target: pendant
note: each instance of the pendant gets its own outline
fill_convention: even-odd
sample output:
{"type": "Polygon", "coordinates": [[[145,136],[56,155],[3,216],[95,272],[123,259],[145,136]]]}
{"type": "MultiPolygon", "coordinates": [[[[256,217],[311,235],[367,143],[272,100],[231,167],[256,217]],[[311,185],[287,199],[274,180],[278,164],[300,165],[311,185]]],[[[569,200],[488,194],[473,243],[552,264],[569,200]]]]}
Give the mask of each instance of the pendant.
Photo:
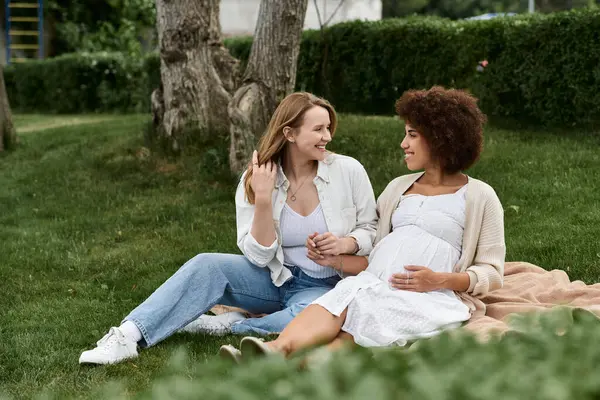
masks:
{"type": "Polygon", "coordinates": [[[292,200],[290,201],[296,201],[296,196],[294,195],[292,195],[290,199],[292,200]]]}

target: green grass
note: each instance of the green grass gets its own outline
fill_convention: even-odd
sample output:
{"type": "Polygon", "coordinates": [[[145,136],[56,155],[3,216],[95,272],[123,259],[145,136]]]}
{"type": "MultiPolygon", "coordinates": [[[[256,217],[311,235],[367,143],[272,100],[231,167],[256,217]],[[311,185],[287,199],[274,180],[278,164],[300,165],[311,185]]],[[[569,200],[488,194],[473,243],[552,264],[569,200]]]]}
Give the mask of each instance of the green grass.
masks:
{"type": "MultiPolygon", "coordinates": [[[[98,393],[108,381],[119,380],[127,394],[144,392],[162,375],[171,356],[183,345],[192,362],[212,361],[219,345],[235,339],[177,335],[146,351],[135,361],[104,368],[80,367],[76,362],[81,351],[88,348],[186,261],[199,252],[238,252],[235,243],[235,212],[233,198],[236,180],[227,174],[226,149],[208,149],[176,161],[154,160],[140,150],[147,117],[138,115],[58,117],[16,115],[16,126],[24,130],[18,150],[0,157],[0,294],[0,391],[18,398],[29,398],[48,390],[60,397],[88,397],[98,393]]],[[[507,261],[527,261],[549,269],[565,269],[572,279],[581,279],[588,283],[600,281],[600,252],[597,233],[600,225],[600,135],[589,132],[547,132],[523,130],[517,131],[487,128],[485,154],[469,174],[494,186],[505,208],[507,261]]],[[[343,115],[332,149],[356,157],[367,167],[377,196],[394,176],[407,172],[401,161],[399,145],[402,129],[396,119],[380,117],[372,118],[343,115]]],[[[198,366],[187,365],[181,376],[196,376],[198,366]]]]}

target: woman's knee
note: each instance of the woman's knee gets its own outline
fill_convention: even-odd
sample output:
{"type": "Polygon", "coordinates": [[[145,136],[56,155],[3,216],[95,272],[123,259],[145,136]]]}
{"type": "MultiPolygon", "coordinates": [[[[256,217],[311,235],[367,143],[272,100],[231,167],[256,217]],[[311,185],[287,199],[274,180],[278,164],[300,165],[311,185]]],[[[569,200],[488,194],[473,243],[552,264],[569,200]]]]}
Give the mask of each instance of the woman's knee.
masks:
{"type": "Polygon", "coordinates": [[[354,342],[354,337],[350,333],[343,331],[341,331],[337,334],[339,335],[335,338],[338,340],[346,341],[350,341],[354,342]]]}
{"type": "Polygon", "coordinates": [[[292,317],[296,317],[299,314],[307,307],[311,304],[309,303],[295,303],[289,307],[289,311],[292,317]]]}
{"type": "Polygon", "coordinates": [[[202,277],[207,277],[211,275],[220,275],[220,269],[217,256],[216,258],[214,253],[202,253],[197,255],[184,264],[177,273],[182,273],[187,275],[191,277],[201,276],[202,277]]]}
{"type": "Polygon", "coordinates": [[[247,268],[249,263],[243,256],[233,254],[211,253],[201,253],[189,260],[181,269],[185,273],[194,277],[198,276],[204,279],[214,279],[221,278],[227,281],[236,280],[235,277],[242,273],[248,274],[251,271],[247,268]]]}

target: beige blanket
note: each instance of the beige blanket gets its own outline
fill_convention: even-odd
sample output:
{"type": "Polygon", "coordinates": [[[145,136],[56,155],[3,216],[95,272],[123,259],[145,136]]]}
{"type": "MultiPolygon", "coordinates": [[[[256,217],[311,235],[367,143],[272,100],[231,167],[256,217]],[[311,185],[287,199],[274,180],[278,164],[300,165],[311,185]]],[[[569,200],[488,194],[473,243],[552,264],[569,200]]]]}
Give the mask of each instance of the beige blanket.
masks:
{"type": "Polygon", "coordinates": [[[556,306],[562,306],[585,309],[600,317],[600,283],[588,285],[581,281],[570,281],[566,273],[561,270],[547,271],[535,265],[524,262],[506,262],[505,267],[504,284],[502,288],[491,292],[480,300],[485,306],[485,314],[480,303],[476,303],[477,308],[472,317],[465,326],[465,329],[475,333],[478,337],[484,339],[494,332],[502,333],[511,330],[507,322],[511,315],[549,310],[556,306]]]}
{"type": "MultiPolygon", "coordinates": [[[[548,310],[556,306],[565,306],[573,308],[581,308],[589,311],[600,317],[600,283],[588,285],[581,281],[570,281],[566,273],[560,270],[547,271],[535,265],[524,262],[506,262],[505,267],[504,286],[479,299],[469,298],[476,308],[473,315],[464,328],[476,334],[479,338],[484,340],[494,333],[501,333],[511,330],[507,322],[511,315],[548,310]]],[[[234,309],[224,306],[215,306],[211,311],[218,314],[234,309]]]]}

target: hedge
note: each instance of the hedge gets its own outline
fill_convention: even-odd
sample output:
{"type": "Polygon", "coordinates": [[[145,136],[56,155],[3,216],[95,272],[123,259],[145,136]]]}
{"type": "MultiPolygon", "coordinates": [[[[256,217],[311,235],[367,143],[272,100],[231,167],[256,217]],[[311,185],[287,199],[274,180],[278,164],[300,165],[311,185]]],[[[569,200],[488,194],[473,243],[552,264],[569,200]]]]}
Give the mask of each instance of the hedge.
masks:
{"type": "MultiPolygon", "coordinates": [[[[297,89],[310,91],[326,97],[342,112],[373,114],[392,114],[394,102],[406,89],[427,88],[435,84],[470,89],[480,98],[482,107],[488,114],[558,124],[589,123],[600,119],[600,17],[600,9],[587,9],[546,15],[537,14],[481,21],[451,21],[439,18],[418,17],[367,22],[354,21],[335,25],[322,31],[306,31],[303,36],[297,74],[297,89]],[[485,59],[490,62],[483,72],[476,72],[478,62],[485,59]]],[[[160,80],[158,54],[152,54],[140,61],[126,60],[118,54],[72,55],[8,67],[5,71],[10,100],[17,110],[69,112],[119,110],[149,110],[148,97],[160,80]]],[[[246,63],[252,44],[252,38],[235,38],[224,41],[232,54],[246,63]]]]}
{"type": "Polygon", "coordinates": [[[486,30],[499,25],[501,47],[490,53],[490,70],[481,76],[481,87],[476,92],[482,100],[486,111],[493,114],[520,118],[524,117],[547,123],[571,124],[578,122],[590,123],[600,120],[600,9],[592,9],[579,12],[570,12],[550,15],[526,20],[502,21],[491,24],[486,30]]]}
{"type": "Polygon", "coordinates": [[[427,88],[435,84],[469,89],[481,99],[482,108],[489,114],[550,124],[589,123],[600,119],[600,16],[598,8],[545,15],[538,14],[481,21],[451,21],[434,18],[391,19],[374,22],[352,22],[335,25],[323,32],[307,32],[302,43],[298,72],[297,87],[325,96],[341,111],[361,113],[392,114],[395,100],[408,88],[427,88]],[[480,60],[486,60],[490,63],[481,74],[475,70],[480,60]]]}
{"type": "Polygon", "coordinates": [[[143,110],[147,95],[146,90],[141,90],[139,84],[147,80],[141,60],[135,60],[124,56],[120,53],[82,53],[80,54],[69,54],[45,60],[38,60],[9,66],[4,69],[7,92],[12,108],[22,112],[40,112],[73,113],[122,110],[127,111],[143,110]]]}

